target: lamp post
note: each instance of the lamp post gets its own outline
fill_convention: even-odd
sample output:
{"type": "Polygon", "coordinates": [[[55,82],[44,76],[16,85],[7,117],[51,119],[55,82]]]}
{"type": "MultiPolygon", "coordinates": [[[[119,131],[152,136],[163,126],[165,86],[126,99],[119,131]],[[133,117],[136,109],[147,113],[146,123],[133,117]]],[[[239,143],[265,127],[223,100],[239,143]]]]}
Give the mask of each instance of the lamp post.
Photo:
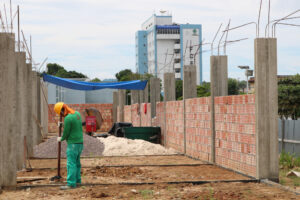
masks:
{"type": "Polygon", "coordinates": [[[238,66],[238,68],[246,70],[245,71],[246,79],[246,83],[247,87],[246,85],[247,91],[247,95],[249,91],[249,87],[248,78],[249,76],[253,76],[253,70],[248,69],[251,67],[247,66],[238,66]]]}

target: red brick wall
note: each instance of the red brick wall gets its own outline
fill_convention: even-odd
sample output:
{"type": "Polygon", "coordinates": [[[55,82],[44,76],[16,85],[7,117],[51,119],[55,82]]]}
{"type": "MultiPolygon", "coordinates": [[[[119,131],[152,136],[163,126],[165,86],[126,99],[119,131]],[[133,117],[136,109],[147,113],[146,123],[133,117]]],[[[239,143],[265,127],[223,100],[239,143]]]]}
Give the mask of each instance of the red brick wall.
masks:
{"type": "Polygon", "coordinates": [[[211,141],[211,131],[210,124],[211,120],[210,107],[210,97],[205,97],[203,98],[187,99],[185,104],[186,110],[185,116],[186,118],[186,154],[193,157],[198,158],[205,161],[210,161],[211,141]]]}
{"type": "Polygon", "coordinates": [[[131,106],[130,105],[126,105],[125,107],[124,105],[124,122],[128,122],[131,123],[131,106]]]}
{"type": "Polygon", "coordinates": [[[141,106],[140,110],[141,118],[141,126],[151,126],[151,104],[149,103],[142,103],[141,106]],[[146,105],[146,109],[145,111],[145,107],[146,105]]]}
{"type": "Polygon", "coordinates": [[[135,104],[131,105],[131,115],[132,123],[134,127],[139,127],[141,123],[140,118],[140,105],[138,104],[135,104]]]}
{"type": "Polygon", "coordinates": [[[255,122],[255,95],[238,95],[240,96],[216,97],[215,100],[215,109],[216,131],[216,163],[220,165],[243,173],[252,176],[256,176],[256,153],[255,122]]]}
{"type": "Polygon", "coordinates": [[[164,144],[165,140],[165,113],[164,115],[165,107],[165,103],[163,102],[157,102],[156,107],[156,116],[157,117],[153,118],[152,122],[153,126],[156,126],[161,127],[161,144],[164,144]]]}
{"type": "Polygon", "coordinates": [[[184,152],[184,122],[183,101],[168,101],[166,104],[166,146],[178,150],[176,151],[184,152]]]}
{"type": "MultiPolygon", "coordinates": [[[[103,123],[100,131],[107,131],[111,128],[112,124],[112,104],[68,104],[69,107],[81,113],[84,121],[85,119],[83,115],[84,113],[85,115],[85,109],[93,107],[99,110],[101,114],[103,119],[103,123]]],[[[53,107],[54,109],[54,104],[50,104],[49,107],[50,107],[52,111],[49,111],[48,114],[48,130],[51,134],[52,133],[58,132],[57,122],[59,121],[59,116],[54,112],[53,107]],[[56,123],[55,121],[56,119],[56,123]]]]}

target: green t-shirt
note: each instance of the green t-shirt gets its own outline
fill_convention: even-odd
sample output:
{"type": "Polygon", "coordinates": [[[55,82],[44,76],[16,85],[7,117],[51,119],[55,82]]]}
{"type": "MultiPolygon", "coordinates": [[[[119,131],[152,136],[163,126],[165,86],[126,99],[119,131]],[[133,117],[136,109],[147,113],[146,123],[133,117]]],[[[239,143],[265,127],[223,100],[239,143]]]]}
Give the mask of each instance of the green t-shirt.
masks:
{"type": "Polygon", "coordinates": [[[75,111],[75,113],[73,114],[69,114],[65,117],[64,122],[64,126],[63,135],[61,141],[66,140],[68,144],[83,143],[83,136],[82,125],[82,121],[81,116],[79,112],[75,111]]]}

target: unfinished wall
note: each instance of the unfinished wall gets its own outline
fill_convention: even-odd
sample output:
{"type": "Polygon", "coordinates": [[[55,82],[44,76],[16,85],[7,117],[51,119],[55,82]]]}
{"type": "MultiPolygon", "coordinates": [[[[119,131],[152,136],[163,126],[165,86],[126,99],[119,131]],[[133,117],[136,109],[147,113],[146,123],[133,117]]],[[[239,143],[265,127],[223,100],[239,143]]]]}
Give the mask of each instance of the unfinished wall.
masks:
{"type": "MultiPolygon", "coordinates": [[[[101,131],[105,132],[109,130],[112,126],[112,104],[68,104],[69,107],[81,113],[84,113],[86,108],[95,108],[100,111],[101,114],[103,119],[103,123],[100,130],[101,131]]],[[[49,104],[49,108],[51,109],[48,114],[48,129],[49,133],[54,133],[58,132],[57,122],[59,121],[59,117],[54,111],[54,104],[49,104]],[[56,123],[55,121],[56,119],[56,123]]]]}
{"type": "Polygon", "coordinates": [[[216,97],[215,102],[216,138],[215,142],[216,150],[216,163],[224,167],[229,168],[254,177],[256,176],[256,156],[255,113],[255,95],[240,95],[238,96],[216,97]]]}
{"type": "Polygon", "coordinates": [[[151,126],[151,104],[149,103],[144,103],[140,104],[136,104],[124,106],[124,116],[125,122],[127,122],[132,123],[134,127],[147,126],[151,126]]]}
{"type": "Polygon", "coordinates": [[[166,102],[166,146],[169,147],[176,149],[177,151],[184,152],[184,122],[183,101],[168,101],[170,102],[166,102]]]}
{"type": "Polygon", "coordinates": [[[124,122],[128,122],[131,123],[132,122],[131,115],[131,105],[128,105],[124,106],[124,122]]]}
{"type": "Polygon", "coordinates": [[[211,152],[211,135],[210,122],[211,118],[210,113],[210,97],[204,97],[202,98],[195,98],[186,100],[185,107],[186,131],[186,141],[187,139],[186,148],[186,154],[195,158],[198,158],[205,161],[210,161],[211,152]]]}
{"type": "MultiPolygon", "coordinates": [[[[126,106],[124,110],[126,121],[134,124],[134,126],[139,126],[140,115],[142,115],[142,125],[152,122],[152,126],[157,126],[161,127],[161,144],[174,149],[184,154],[184,129],[186,132],[186,155],[209,162],[211,161],[211,118],[210,97],[205,97],[201,98],[194,98],[185,100],[185,111],[183,101],[178,101],[158,102],[156,105],[156,117],[150,118],[151,114],[143,117],[143,103],[140,108],[138,104],[126,106]],[[140,109],[140,114],[137,113],[140,109]]],[[[255,95],[238,95],[236,96],[231,96],[215,97],[215,116],[216,137],[215,142],[216,164],[251,176],[256,177],[256,161],[255,108],[255,95]]],[[[146,107],[151,108],[149,104],[146,107]]]]}

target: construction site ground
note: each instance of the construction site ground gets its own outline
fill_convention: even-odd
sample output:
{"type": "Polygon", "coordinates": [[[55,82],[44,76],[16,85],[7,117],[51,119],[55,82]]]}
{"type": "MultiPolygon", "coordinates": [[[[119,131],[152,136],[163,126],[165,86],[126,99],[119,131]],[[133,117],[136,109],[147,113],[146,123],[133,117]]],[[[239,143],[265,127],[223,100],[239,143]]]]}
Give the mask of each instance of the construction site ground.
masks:
{"type": "Polygon", "coordinates": [[[65,184],[66,172],[66,160],[62,159],[62,173],[63,179],[59,182],[53,182],[49,179],[57,174],[57,159],[31,159],[32,172],[20,171],[17,175],[17,189],[3,189],[0,199],[83,199],[186,199],[287,199],[300,199],[300,197],[295,194],[276,187],[267,185],[251,178],[220,167],[209,164],[180,155],[173,155],[171,156],[144,156],[110,157],[82,158],[82,185],[75,189],[64,191],[59,190],[59,186],[65,184]]]}

